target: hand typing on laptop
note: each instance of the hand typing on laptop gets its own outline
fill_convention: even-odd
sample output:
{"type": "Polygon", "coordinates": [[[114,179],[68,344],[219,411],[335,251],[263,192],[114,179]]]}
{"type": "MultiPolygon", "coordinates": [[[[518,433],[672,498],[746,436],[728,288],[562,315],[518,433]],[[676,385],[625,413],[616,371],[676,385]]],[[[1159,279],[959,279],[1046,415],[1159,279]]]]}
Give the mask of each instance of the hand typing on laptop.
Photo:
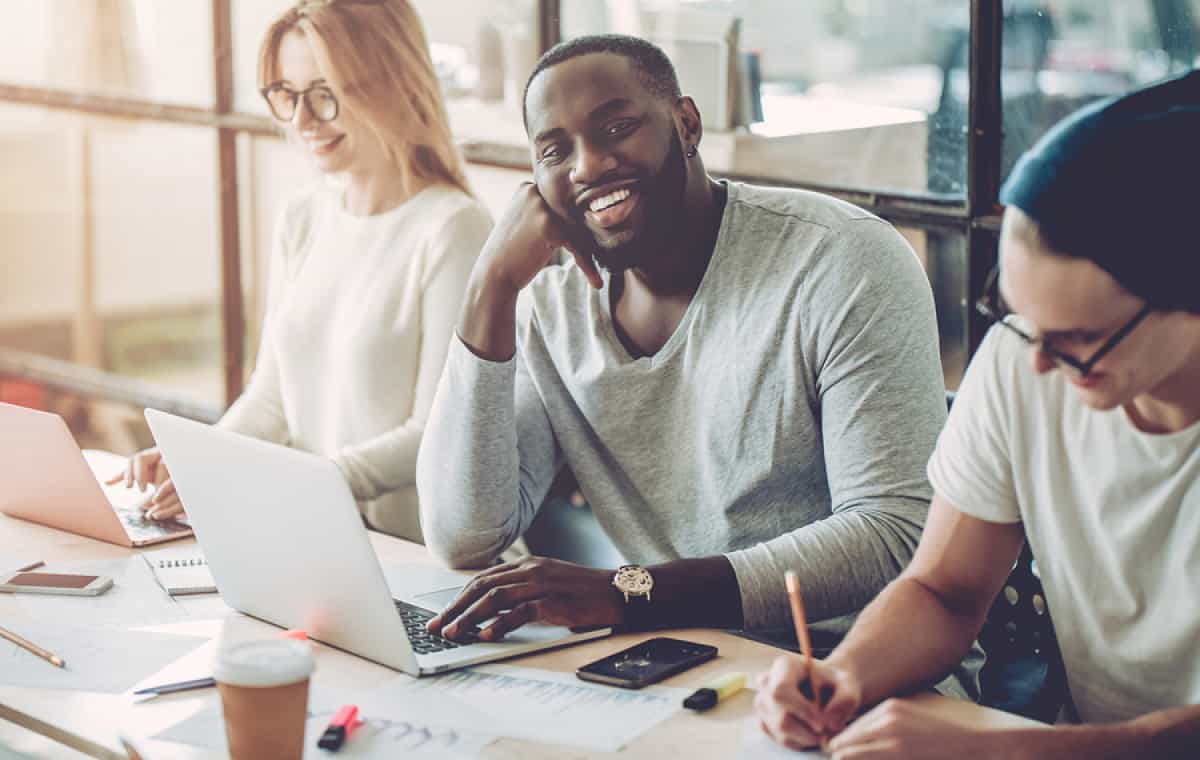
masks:
{"type": "Polygon", "coordinates": [[[473,578],[451,604],[427,623],[429,633],[460,641],[473,635],[479,625],[494,618],[477,636],[484,641],[498,641],[510,632],[528,623],[537,622],[573,627],[612,626],[623,622],[625,608],[620,594],[613,586],[614,571],[592,568],[543,557],[533,557],[517,563],[507,563],[485,570],[473,578]]]}
{"type": "Polygon", "coordinates": [[[169,520],[184,516],[184,509],[158,448],[150,448],[134,454],[128,461],[126,469],[105,481],[107,485],[114,485],[123,481],[127,488],[136,486],[140,491],[145,491],[148,487],[156,489],[153,497],[141,506],[146,518],[154,520],[169,520]]]}

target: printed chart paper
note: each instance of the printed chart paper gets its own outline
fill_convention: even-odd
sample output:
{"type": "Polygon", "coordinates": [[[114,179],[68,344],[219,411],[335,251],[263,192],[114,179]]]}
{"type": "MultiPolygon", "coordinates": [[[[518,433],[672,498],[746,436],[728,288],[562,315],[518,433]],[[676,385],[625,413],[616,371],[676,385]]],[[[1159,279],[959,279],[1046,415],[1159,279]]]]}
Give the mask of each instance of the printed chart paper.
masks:
{"type": "Polygon", "coordinates": [[[502,736],[615,752],[680,710],[687,689],[654,686],[634,691],[584,682],[573,675],[508,665],[490,665],[427,678],[395,677],[373,694],[373,698],[389,705],[394,714],[419,715],[423,718],[458,725],[479,726],[502,736]]]}
{"type": "MultiPolygon", "coordinates": [[[[337,710],[343,704],[359,705],[359,717],[363,722],[336,753],[339,758],[368,758],[382,760],[396,758],[452,758],[477,756],[483,747],[495,740],[497,736],[450,725],[432,723],[380,712],[377,706],[357,698],[353,692],[315,687],[310,692],[304,744],[304,757],[310,760],[333,757],[330,753],[318,748],[316,743],[337,710]]],[[[158,734],[153,739],[185,744],[221,752],[227,751],[223,714],[219,705],[204,710],[158,734]]]]}

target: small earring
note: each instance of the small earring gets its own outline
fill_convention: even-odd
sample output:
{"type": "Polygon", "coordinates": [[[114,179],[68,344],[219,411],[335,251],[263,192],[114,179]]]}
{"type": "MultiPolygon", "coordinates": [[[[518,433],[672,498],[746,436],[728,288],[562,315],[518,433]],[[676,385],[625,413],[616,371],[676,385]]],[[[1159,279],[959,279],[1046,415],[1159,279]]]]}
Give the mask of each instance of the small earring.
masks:
{"type": "Polygon", "coordinates": [[[689,158],[695,157],[697,152],[697,148],[694,144],[688,147],[685,155],[689,158]]]}

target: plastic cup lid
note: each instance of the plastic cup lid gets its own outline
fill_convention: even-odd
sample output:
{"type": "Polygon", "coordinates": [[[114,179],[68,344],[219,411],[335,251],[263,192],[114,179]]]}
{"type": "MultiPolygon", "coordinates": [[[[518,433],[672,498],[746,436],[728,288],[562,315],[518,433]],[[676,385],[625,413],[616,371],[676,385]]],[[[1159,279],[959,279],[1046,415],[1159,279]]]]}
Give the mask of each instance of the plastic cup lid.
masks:
{"type": "Polygon", "coordinates": [[[285,638],[244,642],[233,645],[221,652],[214,667],[214,678],[217,682],[231,685],[249,687],[271,687],[291,684],[308,678],[316,667],[309,644],[285,638]]]}

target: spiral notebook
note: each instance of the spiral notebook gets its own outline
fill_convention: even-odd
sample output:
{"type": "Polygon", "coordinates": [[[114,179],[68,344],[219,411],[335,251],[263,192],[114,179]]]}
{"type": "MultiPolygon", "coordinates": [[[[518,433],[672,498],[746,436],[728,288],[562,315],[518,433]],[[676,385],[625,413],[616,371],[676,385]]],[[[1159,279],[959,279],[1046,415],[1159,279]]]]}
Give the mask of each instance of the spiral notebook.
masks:
{"type": "Polygon", "coordinates": [[[150,567],[157,581],[170,596],[177,596],[218,592],[210,570],[202,554],[196,549],[189,552],[172,549],[143,553],[142,557],[150,567]]]}

